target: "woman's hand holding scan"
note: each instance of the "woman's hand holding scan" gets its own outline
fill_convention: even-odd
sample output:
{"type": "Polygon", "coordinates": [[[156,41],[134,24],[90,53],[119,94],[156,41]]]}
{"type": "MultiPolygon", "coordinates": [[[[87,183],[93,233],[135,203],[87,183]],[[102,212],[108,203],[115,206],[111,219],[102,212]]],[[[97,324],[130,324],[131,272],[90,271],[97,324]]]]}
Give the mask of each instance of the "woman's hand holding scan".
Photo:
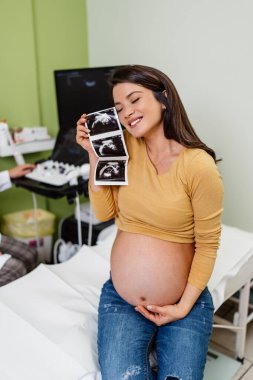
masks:
{"type": "Polygon", "coordinates": [[[83,114],[79,120],[77,122],[76,138],[76,142],[81,146],[89,153],[94,153],[89,139],[89,130],[86,126],[87,116],[86,114],[83,114]]]}

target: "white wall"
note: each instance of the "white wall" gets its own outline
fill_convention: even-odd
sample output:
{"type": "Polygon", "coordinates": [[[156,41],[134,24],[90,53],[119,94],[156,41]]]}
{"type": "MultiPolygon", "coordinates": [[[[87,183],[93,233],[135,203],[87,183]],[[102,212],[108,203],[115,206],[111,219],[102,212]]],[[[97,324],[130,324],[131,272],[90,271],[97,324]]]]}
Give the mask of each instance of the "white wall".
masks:
{"type": "Polygon", "coordinates": [[[105,0],[87,0],[88,9],[89,55],[90,66],[113,65],[135,63],[149,65],[162,69],[170,76],[177,88],[193,125],[199,135],[205,142],[216,150],[218,156],[223,158],[220,168],[225,183],[225,208],[223,216],[224,223],[236,226],[253,232],[253,95],[253,25],[252,21],[253,7],[253,0],[105,0]]]}

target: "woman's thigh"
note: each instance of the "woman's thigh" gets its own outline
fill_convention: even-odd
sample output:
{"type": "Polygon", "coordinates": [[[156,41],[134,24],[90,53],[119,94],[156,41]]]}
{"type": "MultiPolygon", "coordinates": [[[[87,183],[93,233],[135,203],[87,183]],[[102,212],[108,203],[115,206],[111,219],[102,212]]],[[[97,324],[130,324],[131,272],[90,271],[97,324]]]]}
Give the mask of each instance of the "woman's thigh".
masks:
{"type": "Polygon", "coordinates": [[[102,290],[99,307],[98,334],[98,345],[99,361],[103,380],[123,380],[127,379],[144,380],[149,380],[154,379],[149,363],[149,353],[151,349],[157,329],[155,325],[143,317],[140,313],[136,312],[133,306],[125,302],[117,293],[113,286],[111,279],[105,283],[102,290]]]}
{"type": "Polygon", "coordinates": [[[157,339],[158,380],[202,380],[204,372],[209,341],[212,329],[213,317],[213,304],[211,296],[207,288],[202,293],[191,311],[185,318],[163,326],[159,328],[157,339]]]}

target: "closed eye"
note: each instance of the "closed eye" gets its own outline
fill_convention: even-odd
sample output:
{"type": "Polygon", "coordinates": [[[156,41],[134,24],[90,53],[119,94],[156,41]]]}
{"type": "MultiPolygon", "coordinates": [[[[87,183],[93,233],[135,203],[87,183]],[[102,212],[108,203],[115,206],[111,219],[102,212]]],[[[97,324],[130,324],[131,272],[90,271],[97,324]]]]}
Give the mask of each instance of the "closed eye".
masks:
{"type": "MultiPolygon", "coordinates": [[[[132,104],[137,102],[140,98],[141,97],[136,97],[138,98],[135,98],[132,100],[131,101],[132,104]]],[[[123,107],[117,109],[117,108],[116,106],[116,110],[118,114],[123,110],[123,107]]]]}

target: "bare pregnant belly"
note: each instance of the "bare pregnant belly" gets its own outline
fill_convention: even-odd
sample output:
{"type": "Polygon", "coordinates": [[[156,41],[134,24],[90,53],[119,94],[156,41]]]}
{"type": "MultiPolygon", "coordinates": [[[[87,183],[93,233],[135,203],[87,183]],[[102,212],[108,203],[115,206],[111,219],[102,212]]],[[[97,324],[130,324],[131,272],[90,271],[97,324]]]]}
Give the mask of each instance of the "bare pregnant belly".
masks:
{"type": "Polygon", "coordinates": [[[193,257],[194,251],[193,244],[186,244],[169,242],[147,236],[119,231],[112,249],[111,260],[111,273],[114,286],[120,296],[129,303],[135,306],[140,304],[146,306],[149,304],[161,305],[175,304],[180,298],[186,285],[193,257]]]}

